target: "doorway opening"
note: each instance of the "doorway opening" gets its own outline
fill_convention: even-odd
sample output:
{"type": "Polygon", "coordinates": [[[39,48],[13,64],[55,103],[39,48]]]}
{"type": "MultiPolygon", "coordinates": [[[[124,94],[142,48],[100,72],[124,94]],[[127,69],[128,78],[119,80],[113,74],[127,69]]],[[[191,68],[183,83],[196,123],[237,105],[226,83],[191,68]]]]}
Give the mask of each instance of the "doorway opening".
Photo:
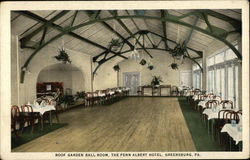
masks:
{"type": "Polygon", "coordinates": [[[141,83],[141,79],[140,72],[125,72],[124,74],[123,72],[124,82],[124,86],[128,88],[130,88],[129,96],[130,95],[137,95],[137,92],[139,87],[141,83]]]}

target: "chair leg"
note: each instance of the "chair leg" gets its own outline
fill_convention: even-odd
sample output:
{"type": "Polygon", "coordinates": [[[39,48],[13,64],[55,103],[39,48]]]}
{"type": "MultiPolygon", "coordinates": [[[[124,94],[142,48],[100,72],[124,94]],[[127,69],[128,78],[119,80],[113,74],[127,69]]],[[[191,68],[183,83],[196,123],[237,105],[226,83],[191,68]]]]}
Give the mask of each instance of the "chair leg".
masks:
{"type": "Polygon", "coordinates": [[[20,136],[16,128],[16,122],[13,122],[13,127],[14,133],[16,137],[20,137],[20,136]]]}
{"type": "Polygon", "coordinates": [[[57,120],[57,123],[61,122],[59,120],[58,114],[56,109],[55,114],[55,116],[57,120]]]}

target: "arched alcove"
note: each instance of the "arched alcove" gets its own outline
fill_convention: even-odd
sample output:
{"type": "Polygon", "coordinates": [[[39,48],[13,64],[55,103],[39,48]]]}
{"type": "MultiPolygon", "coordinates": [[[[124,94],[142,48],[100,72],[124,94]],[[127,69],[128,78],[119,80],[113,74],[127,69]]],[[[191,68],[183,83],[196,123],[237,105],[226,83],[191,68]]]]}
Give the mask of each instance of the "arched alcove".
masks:
{"type": "MultiPolygon", "coordinates": [[[[58,84],[58,83],[62,85],[62,91],[66,94],[72,95],[76,94],[76,92],[85,90],[84,83],[84,76],[81,70],[75,66],[71,64],[67,64],[59,63],[60,64],[56,64],[48,66],[42,69],[39,73],[37,80],[37,84],[40,85],[44,84],[48,84],[48,88],[45,88],[45,92],[47,90],[49,91],[54,89],[52,88],[49,87],[53,87],[53,84],[58,84]]],[[[37,93],[41,92],[41,88],[40,91],[37,87],[37,93]]]]}

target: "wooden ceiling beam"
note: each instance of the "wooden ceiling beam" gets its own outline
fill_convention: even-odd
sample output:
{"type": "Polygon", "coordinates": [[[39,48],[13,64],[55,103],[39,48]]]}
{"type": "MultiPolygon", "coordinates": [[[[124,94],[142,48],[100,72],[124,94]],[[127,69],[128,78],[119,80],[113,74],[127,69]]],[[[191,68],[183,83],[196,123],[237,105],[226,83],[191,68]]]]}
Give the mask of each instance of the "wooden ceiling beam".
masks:
{"type": "Polygon", "coordinates": [[[31,38],[35,36],[36,35],[45,28],[49,26],[50,26],[50,24],[62,17],[70,11],[62,11],[55,16],[49,20],[46,20],[46,19],[39,16],[31,12],[25,11],[16,11],[20,14],[27,17],[32,19],[36,21],[38,21],[43,24],[43,25],[39,27],[35,30],[26,36],[20,39],[21,47],[22,49],[27,43],[27,42],[31,40],[31,38]]]}
{"type": "MultiPolygon", "coordinates": [[[[117,22],[130,34],[130,37],[131,35],[142,48],[143,46],[139,41],[132,33],[128,28],[120,19],[116,19],[117,22]]],[[[153,57],[145,48],[144,50],[152,59],[153,57]]],[[[110,11],[111,14],[116,17],[117,16],[114,12],[110,11]]]]}
{"type": "MultiPolygon", "coordinates": [[[[137,19],[143,19],[154,20],[165,21],[171,23],[179,24],[186,27],[193,28],[197,31],[203,33],[212,37],[222,42],[230,48],[241,61],[242,57],[242,56],[240,52],[229,42],[224,38],[218,35],[214,34],[210,32],[205,29],[195,26],[192,25],[183,21],[179,20],[178,19],[171,16],[169,16],[164,19],[160,18],[162,17],[155,16],[143,15],[144,16],[139,15],[123,16],[113,15],[115,16],[109,17],[101,18],[90,20],[86,22],[81,23],[72,27],[67,28],[61,33],[52,38],[45,43],[38,47],[31,55],[26,61],[23,67],[27,67],[32,58],[36,55],[38,51],[50,43],[64,35],[75,30],[88,25],[93,24],[97,22],[107,21],[115,19],[120,21],[123,19],[132,19],[130,18],[137,19]]],[[[239,26],[241,24],[240,22],[239,26]]]]}

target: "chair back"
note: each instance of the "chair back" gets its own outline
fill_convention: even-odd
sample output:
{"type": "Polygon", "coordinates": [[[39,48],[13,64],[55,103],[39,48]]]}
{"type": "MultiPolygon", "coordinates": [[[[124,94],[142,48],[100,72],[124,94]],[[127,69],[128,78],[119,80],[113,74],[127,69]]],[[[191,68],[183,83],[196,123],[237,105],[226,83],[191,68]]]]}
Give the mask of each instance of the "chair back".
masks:
{"type": "Polygon", "coordinates": [[[208,96],[203,94],[199,94],[198,96],[198,100],[205,100],[208,96]]]}
{"type": "Polygon", "coordinates": [[[220,110],[218,113],[218,119],[226,119],[226,114],[230,112],[232,110],[220,110]]]}
{"type": "Polygon", "coordinates": [[[208,101],[207,101],[205,105],[207,109],[208,108],[215,108],[219,105],[219,101],[215,100],[210,100],[208,101]]]}
{"type": "Polygon", "coordinates": [[[239,122],[241,114],[238,112],[231,110],[228,112],[227,112],[225,117],[228,122],[231,122],[231,120],[235,120],[237,124],[239,122]]]}
{"type": "Polygon", "coordinates": [[[29,105],[23,105],[25,106],[21,106],[23,112],[33,112],[33,108],[29,105]]]}
{"type": "Polygon", "coordinates": [[[207,94],[207,95],[209,99],[213,99],[214,95],[213,93],[211,93],[207,94]]]}
{"type": "Polygon", "coordinates": [[[216,100],[220,102],[222,99],[220,96],[215,96],[217,95],[213,96],[213,100],[216,100]]]}
{"type": "Polygon", "coordinates": [[[230,100],[222,100],[220,104],[221,104],[223,109],[229,108],[230,106],[230,109],[233,109],[233,102],[230,100]]]}
{"type": "Polygon", "coordinates": [[[177,92],[178,92],[178,87],[176,86],[172,86],[172,91],[177,92]]]}
{"type": "Polygon", "coordinates": [[[85,96],[87,97],[85,98],[92,98],[93,96],[93,92],[86,92],[85,96]]]}
{"type": "Polygon", "coordinates": [[[14,105],[15,106],[11,106],[11,119],[14,119],[20,115],[20,108],[18,106],[14,105]]]}

